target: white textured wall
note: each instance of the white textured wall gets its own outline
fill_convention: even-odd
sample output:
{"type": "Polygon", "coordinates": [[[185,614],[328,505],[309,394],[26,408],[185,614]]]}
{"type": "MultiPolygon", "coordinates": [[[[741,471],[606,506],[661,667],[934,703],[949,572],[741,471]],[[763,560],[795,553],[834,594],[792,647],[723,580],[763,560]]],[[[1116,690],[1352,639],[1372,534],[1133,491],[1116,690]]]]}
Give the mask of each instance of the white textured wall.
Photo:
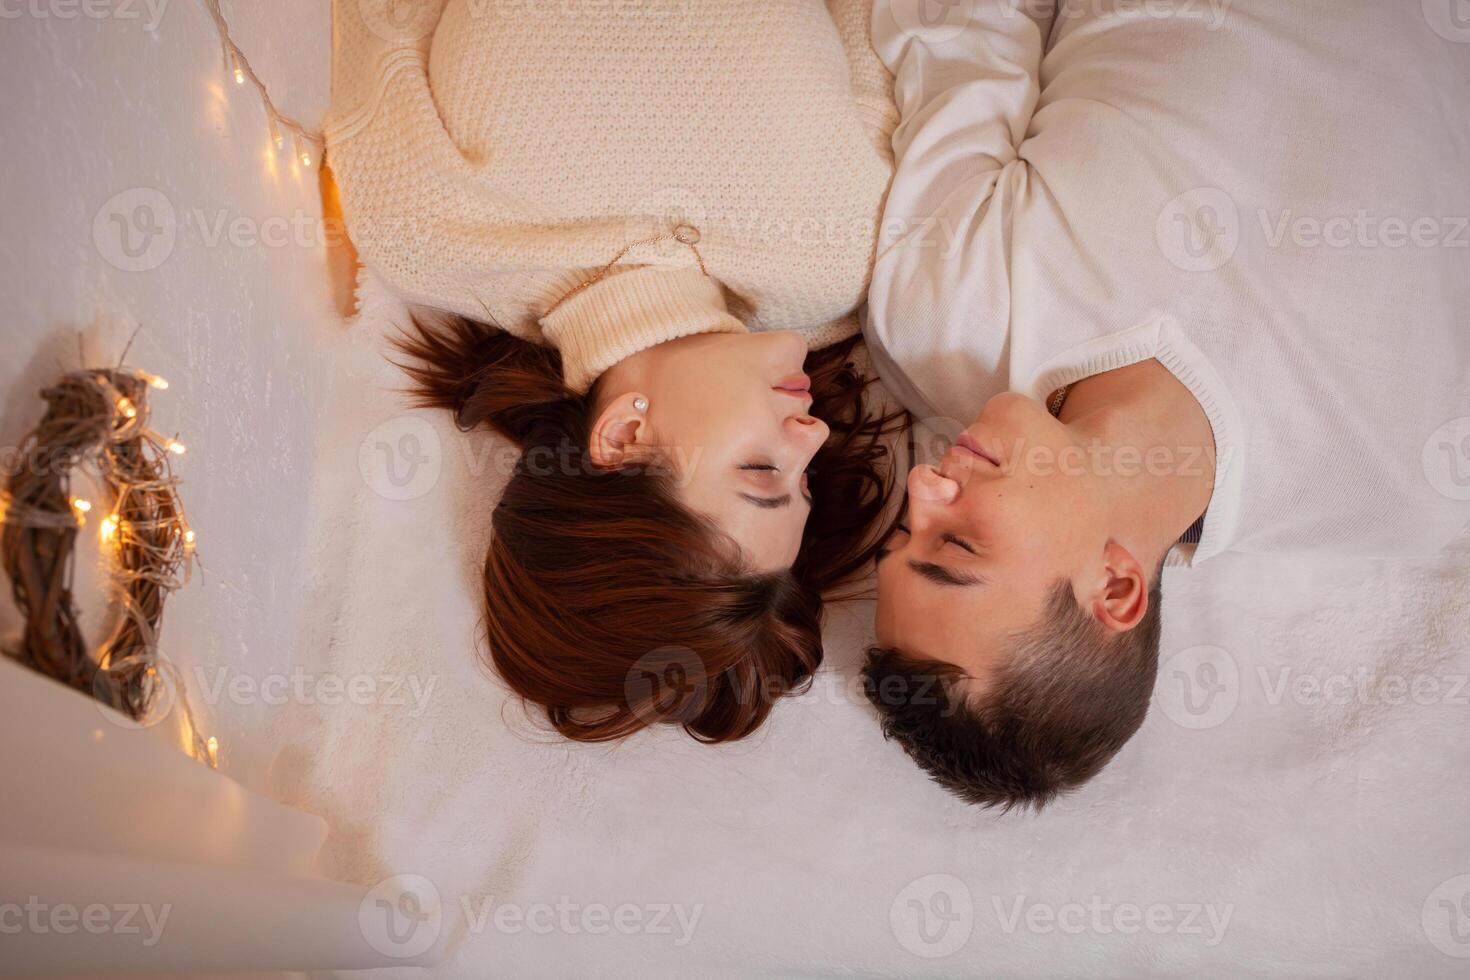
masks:
{"type": "MultiPolygon", "coordinates": [[[[316,171],[270,158],[265,118],[249,87],[236,86],[225,70],[212,21],[199,0],[0,0],[0,305],[0,447],[13,447],[42,414],[38,389],[77,362],[77,332],[86,332],[92,352],[114,358],[133,324],[143,325],[128,362],[168,377],[172,387],[155,398],[155,426],[187,442],[182,495],[198,537],[205,572],[171,599],[165,616],[164,651],[191,678],[228,664],[268,671],[290,663],[293,625],[297,619],[313,423],[319,412],[320,347],[334,330],[324,252],[319,245],[320,209],[316,171]],[[134,262],[122,252],[114,214],[147,222],[140,205],[153,207],[153,227],[163,230],[134,262]]],[[[328,5],[300,0],[224,0],[236,34],[283,109],[317,124],[327,102],[330,34],[328,5]]],[[[194,698],[202,726],[221,740],[223,767],[252,784],[260,781],[265,760],[251,755],[252,735],[269,720],[269,706],[194,698]]],[[[7,588],[0,606],[0,633],[18,626],[7,588]]],[[[95,563],[95,537],[80,564],[95,563]]],[[[135,224],[133,244],[145,242],[135,224]]]]}

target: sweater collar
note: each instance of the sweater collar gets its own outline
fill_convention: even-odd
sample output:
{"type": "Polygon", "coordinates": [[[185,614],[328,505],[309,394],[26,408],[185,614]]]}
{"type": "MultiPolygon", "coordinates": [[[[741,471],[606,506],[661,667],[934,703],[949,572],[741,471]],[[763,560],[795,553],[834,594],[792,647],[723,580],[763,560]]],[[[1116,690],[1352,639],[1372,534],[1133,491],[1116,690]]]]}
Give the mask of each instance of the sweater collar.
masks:
{"type": "Polygon", "coordinates": [[[605,370],[633,354],[674,338],[703,333],[745,333],[748,329],[728,311],[720,284],[694,267],[672,269],[652,266],[614,272],[570,296],[539,321],[546,339],[560,350],[566,384],[579,393],[585,393],[605,370]]]}

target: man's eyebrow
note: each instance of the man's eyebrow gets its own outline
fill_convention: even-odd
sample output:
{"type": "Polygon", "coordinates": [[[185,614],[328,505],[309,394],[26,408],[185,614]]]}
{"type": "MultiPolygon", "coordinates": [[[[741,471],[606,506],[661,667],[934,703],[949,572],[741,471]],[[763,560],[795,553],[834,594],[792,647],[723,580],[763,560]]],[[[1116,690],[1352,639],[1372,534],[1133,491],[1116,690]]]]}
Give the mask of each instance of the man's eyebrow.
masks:
{"type": "Polygon", "coordinates": [[[972,587],[986,584],[986,578],[969,573],[956,571],[941,565],[925,561],[909,560],[907,564],[912,570],[933,583],[947,587],[972,587]]]}
{"type": "Polygon", "coordinates": [[[742,492],[737,495],[755,506],[765,509],[777,509],[789,506],[792,498],[790,494],[785,494],[778,497],[766,498],[742,492]]]}

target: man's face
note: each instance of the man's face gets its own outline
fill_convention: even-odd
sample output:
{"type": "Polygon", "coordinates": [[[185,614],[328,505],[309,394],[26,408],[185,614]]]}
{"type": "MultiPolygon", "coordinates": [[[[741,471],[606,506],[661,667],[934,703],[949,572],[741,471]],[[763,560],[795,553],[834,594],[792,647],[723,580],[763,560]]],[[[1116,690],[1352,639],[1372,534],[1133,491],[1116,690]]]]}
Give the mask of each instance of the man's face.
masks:
{"type": "Polygon", "coordinates": [[[981,686],[996,668],[1010,636],[1037,623],[1056,581],[1084,579],[1107,538],[1080,442],[1037,401],[1012,393],[994,397],[936,466],[920,465],[910,471],[908,510],[904,526],[891,540],[878,568],[877,644],[960,666],[981,686]]]}

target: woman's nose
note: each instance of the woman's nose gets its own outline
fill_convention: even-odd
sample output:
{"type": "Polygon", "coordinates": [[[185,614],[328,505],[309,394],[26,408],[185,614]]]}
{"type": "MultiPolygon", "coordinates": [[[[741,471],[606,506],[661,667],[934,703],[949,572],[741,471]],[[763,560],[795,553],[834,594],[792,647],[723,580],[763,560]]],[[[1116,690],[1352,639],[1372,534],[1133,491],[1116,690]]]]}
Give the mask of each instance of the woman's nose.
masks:
{"type": "Polygon", "coordinates": [[[922,463],[911,470],[908,479],[908,490],[911,502],[924,502],[942,505],[948,505],[954,502],[960,491],[959,483],[942,475],[935,467],[922,463]]]}
{"type": "Polygon", "coordinates": [[[828,425],[820,419],[807,414],[791,415],[792,429],[796,437],[808,448],[813,452],[825,442],[831,432],[828,425]]]}

